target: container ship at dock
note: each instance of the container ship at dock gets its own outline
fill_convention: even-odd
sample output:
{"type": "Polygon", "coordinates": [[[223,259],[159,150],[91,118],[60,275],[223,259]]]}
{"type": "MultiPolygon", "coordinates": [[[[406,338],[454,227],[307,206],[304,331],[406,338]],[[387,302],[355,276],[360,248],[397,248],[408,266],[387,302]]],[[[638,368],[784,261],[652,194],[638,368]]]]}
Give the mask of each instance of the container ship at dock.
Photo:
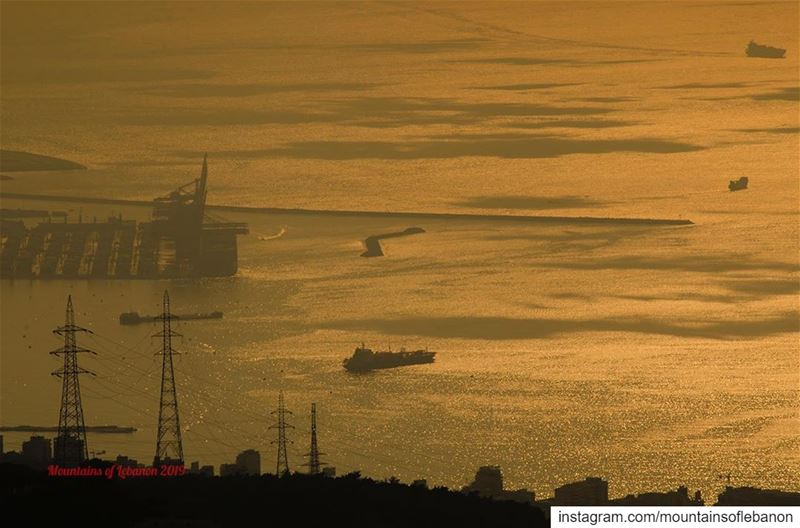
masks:
{"type": "Polygon", "coordinates": [[[205,210],[208,174],[207,158],[204,158],[200,177],[168,194],[153,201],[152,221],[144,222],[113,217],[104,222],[66,222],[43,222],[31,227],[21,220],[3,218],[0,224],[0,278],[55,279],[151,279],[230,276],[236,274],[238,267],[237,236],[249,233],[248,224],[228,222],[209,218],[205,210]]]}

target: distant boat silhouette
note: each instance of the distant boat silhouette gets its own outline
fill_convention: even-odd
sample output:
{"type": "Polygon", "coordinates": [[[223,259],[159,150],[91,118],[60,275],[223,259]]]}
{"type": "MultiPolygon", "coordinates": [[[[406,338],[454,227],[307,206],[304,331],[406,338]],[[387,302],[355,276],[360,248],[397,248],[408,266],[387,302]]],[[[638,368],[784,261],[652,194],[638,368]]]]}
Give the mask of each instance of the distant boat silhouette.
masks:
{"type": "Polygon", "coordinates": [[[407,351],[402,348],[400,352],[382,351],[373,351],[362,344],[361,346],[356,348],[353,355],[342,362],[346,370],[353,372],[363,372],[378,369],[394,368],[409,365],[430,363],[434,363],[435,352],[430,352],[426,350],[407,351]]]}
{"type": "Polygon", "coordinates": [[[731,192],[735,191],[747,189],[749,179],[746,177],[742,177],[737,180],[730,180],[728,187],[731,192]]]}
{"type": "Polygon", "coordinates": [[[746,53],[749,57],[766,58],[783,58],[787,49],[783,49],[759,44],[751,40],[746,49],[746,53]]]}
{"type": "MultiPolygon", "coordinates": [[[[141,315],[137,312],[122,312],[119,317],[119,323],[122,325],[133,325],[148,322],[152,322],[158,318],[158,316],[146,315],[141,315]]],[[[183,320],[212,319],[221,319],[223,316],[223,312],[219,311],[213,311],[215,312],[203,313],[195,313],[174,316],[178,319],[183,320]]]]}

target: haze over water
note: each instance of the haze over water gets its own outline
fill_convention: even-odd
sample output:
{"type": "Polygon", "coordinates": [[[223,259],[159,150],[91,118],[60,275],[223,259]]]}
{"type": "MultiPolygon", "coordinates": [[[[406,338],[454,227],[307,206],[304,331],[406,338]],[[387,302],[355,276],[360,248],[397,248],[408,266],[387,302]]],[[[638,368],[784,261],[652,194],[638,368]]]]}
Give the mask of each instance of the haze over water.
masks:
{"type": "MultiPolygon", "coordinates": [[[[50,331],[62,322],[66,294],[72,293],[79,323],[97,331],[81,343],[99,353],[80,361],[99,376],[81,379],[87,424],[121,424],[140,428],[134,436],[89,435],[90,450],[152,460],[160,372],[153,326],[119,327],[119,312],[157,313],[164,288],[169,288],[175,313],[224,310],[224,320],[179,323],[178,389],[187,459],[218,465],[246,448],[260,449],[265,470],[274,466],[272,416],[280,388],[294,414],[290,464],[296,469],[307,449],[309,403],[318,403],[320,447],[340,473],[356,469],[375,477],[425,478],[434,485],[462,486],[480,465],[500,464],[510,488],[527,487],[544,497],[562,483],[596,475],[610,479],[610,496],[687,486],[713,498],[728,473],[733,484],[800,490],[800,280],[798,12],[797,2],[473,3],[108,4],[2,4],[1,148],[63,157],[89,166],[88,171],[16,173],[0,189],[10,192],[149,200],[197,177],[203,153],[209,152],[211,204],[325,209],[692,219],[694,226],[664,227],[222,213],[225,218],[250,222],[251,234],[240,239],[240,273],[233,278],[192,281],[2,281],[0,424],[56,425],[61,386],[48,375],[59,365],[47,352],[59,346],[50,331]],[[436,350],[436,363],[356,376],[345,372],[340,361],[362,340],[367,346],[436,350]],[[364,237],[417,225],[427,233],[384,241],[385,258],[360,259],[364,237]],[[750,39],[789,49],[784,60],[748,59],[743,50],[750,39]],[[750,189],[730,194],[727,182],[748,175],[750,189]]],[[[146,220],[149,208],[83,205],[83,219],[117,213],[146,220]]],[[[3,199],[3,207],[69,210],[74,221],[81,205],[3,199]]],[[[6,434],[6,449],[16,448],[24,435],[6,434]]]]}

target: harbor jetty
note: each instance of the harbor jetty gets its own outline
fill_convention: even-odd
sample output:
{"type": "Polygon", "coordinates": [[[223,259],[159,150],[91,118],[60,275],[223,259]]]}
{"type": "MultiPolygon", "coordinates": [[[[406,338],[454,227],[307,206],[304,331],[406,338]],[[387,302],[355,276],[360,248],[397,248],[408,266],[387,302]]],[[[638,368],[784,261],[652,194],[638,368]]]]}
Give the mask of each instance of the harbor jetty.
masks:
{"type": "Polygon", "coordinates": [[[360,255],[363,257],[379,257],[384,255],[380,241],[383,239],[401,237],[425,232],[425,230],[419,227],[410,227],[402,231],[388,233],[367,237],[364,241],[365,251],[360,255]]]}

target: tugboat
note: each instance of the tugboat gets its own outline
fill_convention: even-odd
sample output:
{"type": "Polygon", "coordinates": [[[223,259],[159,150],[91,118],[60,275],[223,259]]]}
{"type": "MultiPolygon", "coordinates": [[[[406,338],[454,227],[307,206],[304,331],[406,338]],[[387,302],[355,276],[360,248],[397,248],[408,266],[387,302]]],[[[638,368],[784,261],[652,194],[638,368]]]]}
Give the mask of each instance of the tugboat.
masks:
{"type": "Polygon", "coordinates": [[[747,56],[761,58],[784,58],[787,49],[783,49],[759,44],[751,40],[746,49],[747,56]]]}
{"type": "Polygon", "coordinates": [[[425,350],[407,351],[402,348],[399,352],[383,351],[374,351],[365,347],[363,342],[361,346],[356,348],[352,356],[343,361],[343,365],[345,369],[351,372],[365,372],[378,369],[392,368],[410,365],[433,363],[434,359],[436,353],[425,350]]]}
{"type": "Polygon", "coordinates": [[[747,189],[749,179],[746,177],[742,177],[737,180],[733,180],[729,181],[728,189],[732,192],[747,189]]]}

